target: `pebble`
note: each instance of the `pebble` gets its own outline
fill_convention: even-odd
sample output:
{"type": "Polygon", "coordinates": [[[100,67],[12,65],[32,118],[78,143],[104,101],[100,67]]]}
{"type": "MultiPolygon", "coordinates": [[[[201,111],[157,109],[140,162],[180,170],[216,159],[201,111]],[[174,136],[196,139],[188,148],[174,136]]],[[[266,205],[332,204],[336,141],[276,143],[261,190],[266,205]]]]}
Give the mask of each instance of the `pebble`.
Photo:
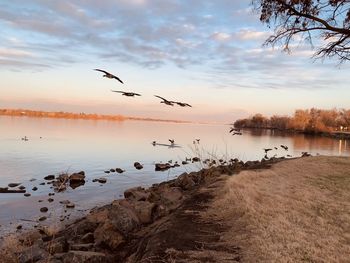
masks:
{"type": "Polygon", "coordinates": [[[45,216],[41,217],[40,216],[39,221],[44,221],[48,218],[45,216]]]}
{"type": "Polygon", "coordinates": [[[75,206],[75,204],[73,203],[68,203],[67,205],[66,203],[66,208],[74,208],[75,206]]]}
{"type": "Polygon", "coordinates": [[[26,189],[26,187],[22,185],[18,187],[21,191],[22,190],[26,189]]]}
{"type": "Polygon", "coordinates": [[[49,197],[48,202],[50,202],[50,203],[54,201],[54,199],[50,198],[49,197]]]}
{"type": "Polygon", "coordinates": [[[25,193],[24,196],[27,197],[31,196],[31,194],[29,193],[25,193]]]}
{"type": "Polygon", "coordinates": [[[33,191],[37,191],[39,189],[37,187],[33,187],[32,190],[33,191]]]}
{"type": "Polygon", "coordinates": [[[49,175],[43,178],[46,180],[54,180],[55,179],[55,175],[49,175]]]}
{"type": "Polygon", "coordinates": [[[46,207],[42,207],[41,209],[40,207],[40,212],[43,212],[44,213],[48,211],[48,208],[46,207]]]}

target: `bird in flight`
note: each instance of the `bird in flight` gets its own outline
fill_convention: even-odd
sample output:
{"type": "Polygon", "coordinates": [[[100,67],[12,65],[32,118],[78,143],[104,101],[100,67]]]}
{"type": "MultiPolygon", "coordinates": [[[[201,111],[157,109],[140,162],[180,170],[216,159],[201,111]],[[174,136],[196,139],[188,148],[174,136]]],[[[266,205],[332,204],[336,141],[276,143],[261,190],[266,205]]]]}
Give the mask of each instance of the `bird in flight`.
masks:
{"type": "Polygon", "coordinates": [[[99,69],[95,69],[93,70],[99,71],[104,73],[105,75],[102,76],[105,77],[112,79],[115,79],[122,83],[123,84],[124,84],[122,80],[116,76],[106,71],[99,69]]]}
{"type": "Polygon", "coordinates": [[[110,90],[113,92],[122,93],[122,95],[130,97],[138,96],[142,96],[140,94],[132,92],[127,92],[114,90],[110,90]]]}
{"type": "Polygon", "coordinates": [[[167,100],[164,98],[157,95],[153,95],[156,97],[161,99],[163,100],[159,103],[163,103],[170,106],[174,106],[174,102],[167,100]]]}
{"type": "Polygon", "coordinates": [[[171,101],[171,102],[176,104],[182,107],[187,107],[185,106],[192,107],[191,105],[187,103],[179,102],[171,101]]]}

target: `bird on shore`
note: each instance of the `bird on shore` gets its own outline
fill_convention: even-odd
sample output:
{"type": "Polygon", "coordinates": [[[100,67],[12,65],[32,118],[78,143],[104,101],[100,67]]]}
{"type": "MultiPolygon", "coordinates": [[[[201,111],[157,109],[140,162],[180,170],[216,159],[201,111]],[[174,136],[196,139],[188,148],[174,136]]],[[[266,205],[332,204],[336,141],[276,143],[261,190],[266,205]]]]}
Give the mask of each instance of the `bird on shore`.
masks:
{"type": "Polygon", "coordinates": [[[152,144],[154,146],[156,146],[156,141],[153,141],[152,144]]]}
{"type": "Polygon", "coordinates": [[[114,75],[104,70],[99,69],[95,69],[93,70],[99,71],[104,73],[103,77],[105,77],[111,79],[115,79],[122,83],[123,85],[124,83],[121,79],[114,75]]]}
{"type": "Polygon", "coordinates": [[[288,151],[288,146],[282,145],[280,145],[281,147],[282,148],[287,151],[288,151]]]}
{"type": "Polygon", "coordinates": [[[174,106],[174,102],[168,100],[164,98],[157,95],[153,95],[156,97],[161,99],[163,100],[159,103],[163,103],[170,106],[174,106]]]}
{"type": "Polygon", "coordinates": [[[169,143],[170,141],[171,145],[174,145],[174,141],[175,143],[174,139],[169,139],[169,143]]]}
{"type": "Polygon", "coordinates": [[[141,96],[140,94],[132,92],[128,92],[113,90],[110,91],[120,93],[124,96],[132,97],[137,96],[141,96]]]}
{"type": "Polygon", "coordinates": [[[266,149],[262,149],[264,150],[266,154],[273,149],[269,148],[264,148],[266,149]]]}

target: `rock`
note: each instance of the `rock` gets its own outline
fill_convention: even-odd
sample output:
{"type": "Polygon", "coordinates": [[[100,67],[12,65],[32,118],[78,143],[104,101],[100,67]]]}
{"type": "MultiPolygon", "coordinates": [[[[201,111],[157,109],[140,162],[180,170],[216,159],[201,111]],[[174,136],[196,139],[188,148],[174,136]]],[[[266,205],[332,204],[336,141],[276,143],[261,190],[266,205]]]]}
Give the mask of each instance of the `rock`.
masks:
{"type": "Polygon", "coordinates": [[[168,163],[163,164],[161,163],[156,163],[155,166],[155,171],[165,171],[171,168],[171,165],[168,163]]]}
{"type": "Polygon", "coordinates": [[[55,179],[55,175],[47,175],[49,176],[45,176],[44,179],[50,181],[55,179]]]}
{"type": "Polygon", "coordinates": [[[120,168],[117,168],[114,170],[118,173],[123,173],[125,171],[120,168]]]}
{"type": "Polygon", "coordinates": [[[33,187],[32,190],[33,191],[37,191],[39,189],[37,187],[33,187]]]}
{"type": "Polygon", "coordinates": [[[85,244],[73,244],[70,246],[70,250],[79,251],[89,251],[93,249],[94,245],[94,243],[87,243],[85,244]]]}
{"type": "MultiPolygon", "coordinates": [[[[70,181],[69,186],[73,189],[75,189],[85,184],[85,180],[77,181],[79,180],[73,180],[75,181],[70,181]]],[[[63,191],[64,188],[60,188],[60,191],[63,191]]]]}
{"type": "Polygon", "coordinates": [[[54,193],[48,193],[48,196],[54,196],[56,194],[54,193]]]}
{"type": "Polygon", "coordinates": [[[134,167],[138,170],[144,169],[143,168],[143,164],[142,166],[139,162],[135,162],[134,165],[134,167]]]}
{"type": "Polygon", "coordinates": [[[148,193],[141,187],[136,187],[134,188],[128,189],[124,192],[124,196],[127,200],[128,199],[139,201],[145,201],[149,197],[149,193],[148,193]]]}
{"type": "Polygon", "coordinates": [[[35,178],[31,178],[29,181],[32,182],[37,180],[35,178]]]}
{"type": "Polygon", "coordinates": [[[48,208],[46,207],[42,207],[41,209],[40,207],[40,212],[46,213],[48,210],[48,208]]]}
{"type": "Polygon", "coordinates": [[[38,220],[40,221],[44,221],[48,218],[45,216],[40,217],[38,220]]]}
{"type": "Polygon", "coordinates": [[[96,179],[93,179],[92,182],[98,182],[103,184],[107,182],[107,179],[105,178],[100,178],[96,179]]]}
{"type": "Polygon", "coordinates": [[[27,191],[23,190],[15,189],[10,189],[9,191],[8,187],[4,187],[6,188],[0,188],[0,193],[24,193],[27,191]]]}
{"type": "Polygon", "coordinates": [[[75,204],[70,202],[71,203],[66,204],[66,208],[74,208],[75,206],[75,204]]]}
{"type": "Polygon", "coordinates": [[[151,203],[147,201],[135,201],[121,200],[120,204],[126,207],[133,209],[134,212],[138,218],[141,224],[148,224],[153,222],[153,216],[156,206],[154,203],[151,203]]]}
{"type": "Polygon", "coordinates": [[[41,248],[37,245],[30,247],[21,252],[18,258],[18,262],[23,263],[29,263],[36,262],[43,259],[47,259],[49,255],[48,254],[45,250],[41,248]]]}
{"type": "Polygon", "coordinates": [[[88,263],[109,263],[114,262],[110,257],[106,256],[106,254],[98,252],[84,251],[74,251],[72,250],[63,256],[63,263],[83,263],[81,262],[88,263]]]}
{"type": "Polygon", "coordinates": [[[116,226],[109,220],[107,221],[101,225],[95,230],[94,235],[95,244],[98,246],[102,246],[102,247],[106,246],[113,250],[118,248],[118,246],[124,242],[124,240],[123,236],[118,230],[116,226]]]}
{"type": "Polygon", "coordinates": [[[24,193],[24,196],[27,197],[31,196],[31,194],[29,193],[24,193]]]}
{"type": "Polygon", "coordinates": [[[50,203],[54,201],[54,199],[53,198],[49,198],[48,201],[50,203]]]}
{"type": "Polygon", "coordinates": [[[196,185],[194,181],[189,176],[187,173],[184,173],[178,177],[175,181],[175,186],[180,187],[185,190],[187,190],[191,189],[196,185]]]}
{"type": "Polygon", "coordinates": [[[50,241],[50,243],[48,247],[49,253],[52,254],[67,252],[68,250],[68,244],[66,238],[63,236],[50,241]]]}
{"type": "Polygon", "coordinates": [[[182,161],[182,165],[187,165],[189,163],[186,161],[182,161]]]}
{"type": "Polygon", "coordinates": [[[26,187],[22,185],[18,187],[21,191],[22,190],[26,189],[26,187]]]}
{"type": "Polygon", "coordinates": [[[89,243],[93,243],[94,241],[94,234],[90,232],[88,233],[87,233],[81,238],[81,242],[85,243],[85,244],[89,243]]]}
{"type": "Polygon", "coordinates": [[[20,185],[20,183],[10,183],[9,182],[8,187],[12,188],[16,187],[20,185]]]}
{"type": "Polygon", "coordinates": [[[302,152],[302,156],[300,157],[307,157],[311,156],[311,154],[307,152],[302,152]]]}
{"type": "Polygon", "coordinates": [[[111,171],[108,170],[104,171],[104,173],[109,174],[110,172],[111,171]]]}
{"type": "Polygon", "coordinates": [[[110,168],[110,172],[114,173],[115,171],[116,173],[116,170],[112,168],[111,170],[110,168]]]}
{"type": "Polygon", "coordinates": [[[120,232],[125,235],[126,235],[133,230],[139,226],[139,220],[132,209],[125,207],[119,203],[123,202],[122,200],[120,201],[114,201],[110,210],[108,214],[108,218],[112,225],[120,232]]]}
{"type": "Polygon", "coordinates": [[[21,230],[22,229],[22,225],[18,225],[16,228],[17,230],[21,230]]]}
{"type": "Polygon", "coordinates": [[[43,182],[38,185],[45,185],[47,183],[43,182]]]}
{"type": "Polygon", "coordinates": [[[80,182],[85,181],[85,175],[80,173],[74,173],[70,175],[69,178],[70,182],[80,182]]]}
{"type": "Polygon", "coordinates": [[[81,171],[76,174],[84,175],[85,177],[85,172],[83,171],[81,171]]]}

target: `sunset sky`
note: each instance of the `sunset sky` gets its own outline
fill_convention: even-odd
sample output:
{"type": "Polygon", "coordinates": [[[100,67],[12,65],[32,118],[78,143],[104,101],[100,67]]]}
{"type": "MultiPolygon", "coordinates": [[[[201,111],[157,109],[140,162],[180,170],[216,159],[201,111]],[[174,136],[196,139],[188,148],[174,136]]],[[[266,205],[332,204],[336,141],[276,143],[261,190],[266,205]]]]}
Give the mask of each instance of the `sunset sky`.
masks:
{"type": "Polygon", "coordinates": [[[300,42],[290,54],[261,45],[271,32],[269,28],[259,22],[259,18],[250,5],[251,0],[236,1],[228,0],[203,1],[199,0],[62,0],[1,0],[0,5],[0,61],[1,83],[0,108],[25,108],[29,109],[129,115],[142,117],[227,122],[258,112],[268,115],[275,114],[292,114],[295,109],[315,107],[324,108],[349,108],[350,103],[349,64],[338,65],[336,61],[311,59],[313,48],[300,42]],[[169,99],[191,103],[193,108],[170,107],[160,104],[155,94],[169,99]],[[104,78],[94,68],[104,69],[119,76],[125,84],[104,78]],[[143,97],[129,98],[111,92],[111,89],[139,92],[143,97]]]}

